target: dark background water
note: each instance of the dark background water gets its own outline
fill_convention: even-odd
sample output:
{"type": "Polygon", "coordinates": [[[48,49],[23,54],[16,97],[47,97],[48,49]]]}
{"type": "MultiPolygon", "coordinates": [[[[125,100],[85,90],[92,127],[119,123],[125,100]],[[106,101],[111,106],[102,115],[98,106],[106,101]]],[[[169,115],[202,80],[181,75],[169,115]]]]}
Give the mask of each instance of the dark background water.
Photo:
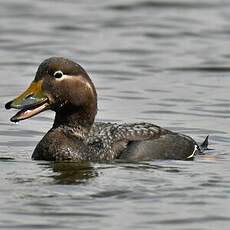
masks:
{"type": "Polygon", "coordinates": [[[6,1],[0,0],[0,135],[0,229],[7,229],[183,229],[192,230],[229,229],[230,219],[230,97],[230,1],[192,0],[151,1],[131,0],[120,1],[104,0],[96,1],[88,0],[76,1],[14,0],[6,1]],[[16,124],[9,123],[9,119],[16,111],[5,111],[4,104],[28,86],[32,79],[40,62],[49,56],[64,56],[79,62],[90,74],[98,90],[99,102],[98,120],[109,121],[148,121],[190,135],[200,143],[208,133],[210,137],[210,147],[215,149],[191,162],[177,161],[164,161],[142,162],[138,164],[84,164],[36,162],[30,159],[31,154],[37,143],[52,125],[53,112],[45,112],[32,119],[16,124]]]}

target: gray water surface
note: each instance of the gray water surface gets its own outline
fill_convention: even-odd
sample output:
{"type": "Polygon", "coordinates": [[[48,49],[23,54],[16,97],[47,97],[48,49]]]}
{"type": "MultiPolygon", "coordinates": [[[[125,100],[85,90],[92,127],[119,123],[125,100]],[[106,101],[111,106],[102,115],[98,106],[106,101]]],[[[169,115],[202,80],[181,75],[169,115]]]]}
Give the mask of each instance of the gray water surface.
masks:
{"type": "Polygon", "coordinates": [[[174,0],[162,1],[118,0],[44,1],[14,0],[6,1],[0,0],[0,7],[0,178],[0,229],[167,229],[205,230],[216,229],[229,230],[230,218],[230,92],[230,2],[222,0],[174,0]],[[30,159],[34,147],[51,126],[54,114],[49,110],[31,119],[16,124],[10,123],[9,118],[16,112],[4,110],[4,104],[26,88],[32,80],[40,62],[51,56],[64,56],[79,62],[90,74],[98,92],[99,108],[96,120],[105,121],[128,122],[147,121],[189,135],[199,142],[203,141],[206,135],[210,135],[210,148],[214,149],[192,161],[163,161],[141,162],[137,164],[115,162],[110,164],[89,164],[37,162],[30,159]]]}

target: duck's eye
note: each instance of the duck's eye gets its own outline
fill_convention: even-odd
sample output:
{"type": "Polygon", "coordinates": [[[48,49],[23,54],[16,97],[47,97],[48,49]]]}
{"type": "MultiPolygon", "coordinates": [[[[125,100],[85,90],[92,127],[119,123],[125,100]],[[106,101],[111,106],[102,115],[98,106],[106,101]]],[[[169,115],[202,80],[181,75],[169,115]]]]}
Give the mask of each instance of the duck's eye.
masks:
{"type": "Polygon", "coordinates": [[[52,75],[56,78],[61,78],[63,76],[63,72],[59,70],[57,71],[52,75]]]}

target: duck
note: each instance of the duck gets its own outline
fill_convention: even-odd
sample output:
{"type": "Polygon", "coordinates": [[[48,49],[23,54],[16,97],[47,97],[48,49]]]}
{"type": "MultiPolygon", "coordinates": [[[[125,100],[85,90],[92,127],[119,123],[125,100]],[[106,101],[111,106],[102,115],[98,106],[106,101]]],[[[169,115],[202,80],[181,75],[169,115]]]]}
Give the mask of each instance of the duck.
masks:
{"type": "Polygon", "coordinates": [[[197,144],[191,137],[175,132],[169,130],[148,122],[128,123],[113,123],[99,122],[95,121],[97,110],[97,94],[96,89],[91,79],[82,66],[69,59],[61,57],[50,57],[42,62],[38,68],[34,79],[30,85],[24,92],[14,99],[5,104],[5,108],[9,109],[13,108],[19,110],[10,120],[16,122],[27,119],[47,110],[51,110],[55,112],[55,116],[52,128],[48,131],[35,148],[32,155],[32,160],[61,161],[75,161],[80,162],[85,161],[106,162],[115,160],[136,161],[161,160],[184,160],[193,159],[197,154],[201,153],[208,143],[208,136],[205,140],[202,145],[197,144]]]}

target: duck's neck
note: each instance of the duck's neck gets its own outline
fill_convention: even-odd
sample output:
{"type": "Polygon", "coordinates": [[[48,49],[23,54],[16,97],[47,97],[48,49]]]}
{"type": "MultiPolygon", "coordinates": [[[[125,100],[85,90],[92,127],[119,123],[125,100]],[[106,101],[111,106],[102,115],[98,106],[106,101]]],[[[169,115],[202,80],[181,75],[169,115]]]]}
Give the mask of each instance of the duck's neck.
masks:
{"type": "Polygon", "coordinates": [[[87,135],[90,130],[92,125],[93,125],[95,116],[96,115],[96,111],[92,112],[92,110],[83,109],[82,107],[74,107],[76,108],[70,107],[66,108],[66,106],[64,109],[60,109],[60,110],[56,112],[53,128],[58,128],[60,127],[66,129],[71,130],[76,134],[83,137],[87,136],[87,135]]]}

